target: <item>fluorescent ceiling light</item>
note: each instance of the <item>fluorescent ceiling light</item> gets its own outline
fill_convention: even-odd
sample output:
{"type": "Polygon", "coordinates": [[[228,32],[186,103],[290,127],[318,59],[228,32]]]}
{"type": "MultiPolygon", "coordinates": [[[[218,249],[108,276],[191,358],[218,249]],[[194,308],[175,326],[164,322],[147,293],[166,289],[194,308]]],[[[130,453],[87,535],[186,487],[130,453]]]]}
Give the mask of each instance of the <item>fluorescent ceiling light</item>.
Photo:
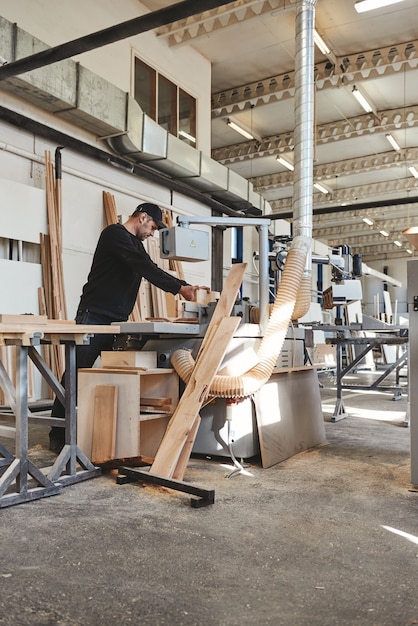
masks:
{"type": "Polygon", "coordinates": [[[286,168],[291,171],[294,171],[294,165],[283,158],[284,157],[278,156],[276,159],[280,164],[286,168]]]}
{"type": "Polygon", "coordinates": [[[313,35],[314,42],[320,51],[325,55],[330,54],[331,50],[330,49],[322,38],[317,32],[318,31],[314,30],[313,35]]]}
{"type": "Polygon", "coordinates": [[[408,248],[406,251],[407,251],[407,253],[411,254],[414,252],[412,250],[408,248]]]}
{"type": "Polygon", "coordinates": [[[236,122],[229,118],[227,121],[227,125],[231,127],[234,130],[239,133],[246,138],[250,140],[254,138],[252,134],[240,125],[236,123],[236,122]]]}
{"type": "Polygon", "coordinates": [[[384,230],[380,230],[380,235],[381,233],[384,237],[388,237],[389,235],[389,233],[388,232],[384,230]]]}
{"type": "Polygon", "coordinates": [[[396,246],[401,247],[402,245],[402,243],[397,240],[393,240],[395,241],[393,242],[396,246]]]}
{"type": "Polygon", "coordinates": [[[364,217],[363,220],[365,223],[371,226],[375,223],[374,222],[371,218],[367,217],[364,217]]]}
{"type": "Polygon", "coordinates": [[[409,166],[408,169],[411,174],[416,178],[418,178],[418,172],[415,166],[409,166]]]}
{"type": "Polygon", "coordinates": [[[390,143],[394,150],[399,151],[401,150],[401,147],[390,133],[387,133],[385,136],[388,142],[390,143]]]}
{"type": "Polygon", "coordinates": [[[363,0],[355,3],[354,6],[355,10],[360,13],[380,8],[395,4],[404,1],[402,0],[363,0]]]}
{"type": "Polygon", "coordinates": [[[373,108],[356,86],[354,86],[352,90],[352,93],[359,103],[367,113],[373,112],[373,108]]]}
{"type": "Polygon", "coordinates": [[[314,185],[313,185],[316,189],[324,194],[328,194],[330,193],[328,189],[319,183],[314,183],[314,185]]]}

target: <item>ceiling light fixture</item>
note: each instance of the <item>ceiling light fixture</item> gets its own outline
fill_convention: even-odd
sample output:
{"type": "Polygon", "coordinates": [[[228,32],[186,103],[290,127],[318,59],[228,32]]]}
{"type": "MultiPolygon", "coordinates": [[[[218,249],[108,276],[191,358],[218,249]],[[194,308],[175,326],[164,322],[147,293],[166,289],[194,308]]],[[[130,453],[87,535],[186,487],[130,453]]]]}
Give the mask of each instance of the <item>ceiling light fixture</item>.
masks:
{"type": "Polygon", "coordinates": [[[365,111],[367,113],[373,112],[373,108],[362,93],[359,90],[356,86],[353,86],[352,93],[362,107],[365,111]]]}
{"type": "Polygon", "coordinates": [[[314,42],[318,48],[322,53],[322,54],[327,55],[331,53],[331,50],[315,29],[313,32],[313,36],[314,42]]]}
{"type": "Polygon", "coordinates": [[[418,178],[418,172],[415,166],[409,166],[408,169],[411,174],[416,178],[418,178]]]}
{"type": "Polygon", "coordinates": [[[252,134],[250,132],[230,118],[228,118],[227,123],[227,125],[247,139],[251,140],[254,138],[252,134]]]}
{"type": "Polygon", "coordinates": [[[385,136],[387,140],[390,144],[394,150],[399,151],[401,150],[401,148],[397,141],[394,138],[390,133],[387,133],[385,136]]]}
{"type": "Polygon", "coordinates": [[[291,171],[294,171],[294,165],[282,157],[280,156],[279,155],[276,159],[280,164],[286,168],[291,171]]]}
{"type": "Polygon", "coordinates": [[[384,230],[380,230],[379,232],[385,237],[388,237],[389,235],[389,233],[388,232],[384,230]]]}
{"type": "Polygon", "coordinates": [[[364,216],[363,221],[370,226],[371,226],[375,223],[374,222],[371,218],[367,217],[365,217],[364,216]]]}
{"type": "Polygon", "coordinates": [[[394,4],[404,1],[402,0],[362,0],[355,3],[354,7],[357,12],[360,13],[380,8],[394,4]]]}
{"type": "Polygon", "coordinates": [[[408,254],[412,254],[413,252],[411,249],[407,248],[406,250],[408,254]]]}
{"type": "Polygon", "coordinates": [[[328,194],[330,193],[328,189],[319,183],[314,183],[314,185],[313,185],[316,189],[324,194],[328,194]]]}
{"type": "Polygon", "coordinates": [[[402,247],[402,243],[397,240],[394,240],[393,244],[399,247],[402,247]]]}

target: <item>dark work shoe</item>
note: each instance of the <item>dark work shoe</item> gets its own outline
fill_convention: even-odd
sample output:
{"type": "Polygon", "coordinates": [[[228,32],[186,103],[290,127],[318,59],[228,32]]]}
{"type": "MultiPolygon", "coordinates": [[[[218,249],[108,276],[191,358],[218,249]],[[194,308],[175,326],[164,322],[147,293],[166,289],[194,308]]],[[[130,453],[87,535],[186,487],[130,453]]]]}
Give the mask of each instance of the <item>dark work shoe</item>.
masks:
{"type": "Polygon", "coordinates": [[[61,451],[65,444],[65,432],[64,428],[56,427],[52,427],[49,434],[49,449],[53,452],[58,455],[61,451]]]}

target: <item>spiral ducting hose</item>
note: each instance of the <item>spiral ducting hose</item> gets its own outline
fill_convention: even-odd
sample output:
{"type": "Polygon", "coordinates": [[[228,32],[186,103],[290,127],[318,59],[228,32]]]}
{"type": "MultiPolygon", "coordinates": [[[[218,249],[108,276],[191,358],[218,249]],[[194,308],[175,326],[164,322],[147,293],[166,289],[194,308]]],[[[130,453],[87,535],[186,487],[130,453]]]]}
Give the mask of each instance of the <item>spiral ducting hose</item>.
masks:
{"type": "MultiPolygon", "coordinates": [[[[241,376],[215,376],[209,391],[209,396],[227,398],[243,398],[251,396],[263,386],[270,377],[282,348],[297,299],[298,293],[304,272],[306,256],[310,247],[310,239],[300,236],[294,239],[288,254],[282,277],[265,331],[257,353],[259,363],[246,373],[241,376]]],[[[195,366],[195,362],[189,350],[177,350],[172,354],[171,363],[182,380],[187,384],[195,366]]]]}
{"type": "Polygon", "coordinates": [[[312,280],[311,273],[306,273],[306,269],[302,278],[294,310],[292,316],[292,320],[297,320],[307,314],[310,308],[311,302],[311,292],[312,280]]]}
{"type": "MultiPolygon", "coordinates": [[[[314,125],[314,46],[313,37],[316,0],[296,0],[296,7],[295,105],[295,140],[294,161],[293,228],[294,238],[288,253],[285,266],[262,341],[257,352],[259,363],[240,377],[216,375],[208,394],[213,397],[236,398],[244,398],[253,395],[268,381],[281,351],[290,321],[304,315],[309,308],[311,288],[311,249],[313,202],[313,147],[314,125]]],[[[171,361],[179,376],[187,383],[196,364],[190,352],[180,350],[173,354],[171,361]]]]}

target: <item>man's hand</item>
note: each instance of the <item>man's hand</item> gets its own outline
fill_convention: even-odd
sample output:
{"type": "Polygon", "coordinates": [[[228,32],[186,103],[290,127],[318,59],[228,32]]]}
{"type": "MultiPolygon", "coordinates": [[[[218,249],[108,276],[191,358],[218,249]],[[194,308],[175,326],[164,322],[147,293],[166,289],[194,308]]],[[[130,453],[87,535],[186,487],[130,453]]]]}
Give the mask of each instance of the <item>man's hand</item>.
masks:
{"type": "Polygon", "coordinates": [[[202,289],[206,290],[209,294],[210,288],[205,286],[191,285],[183,285],[180,290],[179,293],[185,300],[190,301],[195,301],[196,299],[196,294],[197,290],[202,289]]]}

